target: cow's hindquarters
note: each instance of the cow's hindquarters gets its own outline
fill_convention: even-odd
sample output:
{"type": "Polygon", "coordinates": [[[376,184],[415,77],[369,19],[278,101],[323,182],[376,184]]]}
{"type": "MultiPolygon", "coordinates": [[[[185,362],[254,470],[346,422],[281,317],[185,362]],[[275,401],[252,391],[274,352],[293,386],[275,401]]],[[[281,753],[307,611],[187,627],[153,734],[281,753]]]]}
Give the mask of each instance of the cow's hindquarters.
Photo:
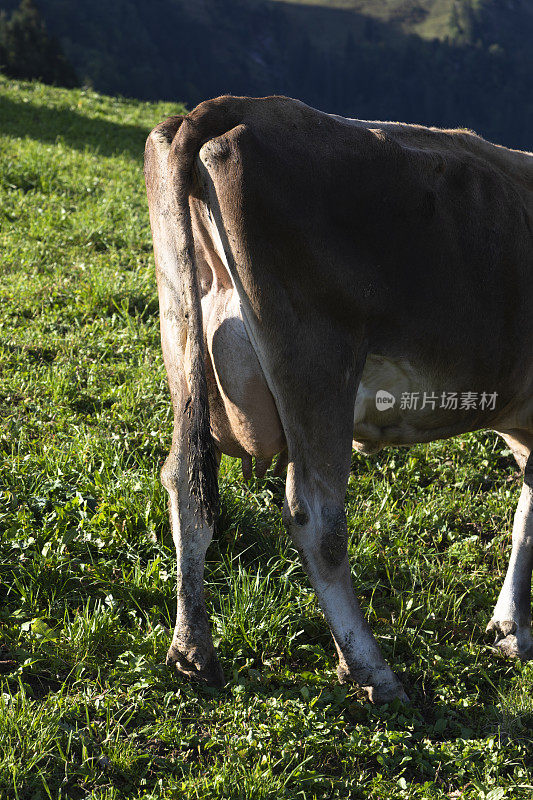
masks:
{"type": "MultiPolygon", "coordinates": [[[[321,267],[308,224],[293,219],[294,232],[308,240],[305,252],[294,248],[294,236],[282,237],[283,226],[274,226],[279,235],[272,238],[261,214],[253,205],[257,197],[274,198],[279,195],[279,187],[262,187],[256,172],[262,161],[253,135],[241,127],[225,135],[224,147],[208,144],[201,152],[206,164],[210,212],[220,236],[223,254],[240,300],[244,326],[277,409],[288,449],[288,467],[284,519],[331,630],[340,655],[339,678],[364,685],[374,702],[388,702],[394,698],[407,699],[401,684],[386,663],[357,603],[350,576],[344,503],[349,470],[356,393],[367,352],[363,319],[355,314],[349,325],[336,323],[330,307],[342,298],[333,297],[326,305],[316,302],[314,278],[320,279],[321,267]],[[253,194],[245,188],[253,184],[253,194]]],[[[329,268],[344,254],[333,251],[329,268]]]]}

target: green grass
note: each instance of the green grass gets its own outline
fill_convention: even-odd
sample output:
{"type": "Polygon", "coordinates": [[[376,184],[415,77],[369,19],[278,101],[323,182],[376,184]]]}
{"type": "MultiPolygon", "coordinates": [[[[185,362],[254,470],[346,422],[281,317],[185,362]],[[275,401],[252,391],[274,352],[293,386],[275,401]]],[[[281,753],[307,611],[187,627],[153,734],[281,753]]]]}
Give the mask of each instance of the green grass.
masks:
{"type": "Polygon", "coordinates": [[[356,690],[336,685],[334,648],[326,625],[281,523],[282,482],[270,476],[265,482],[245,485],[234,462],[223,463],[221,485],[223,510],[219,534],[207,553],[206,594],[228,687],[221,693],[188,684],[162,665],[173,624],[175,564],[159,470],[170,443],[172,418],[159,345],[156,292],[142,173],[142,151],[147,131],[179,106],[148,104],[0,80],[1,301],[0,308],[0,445],[3,455],[0,477],[0,797],[34,800],[50,798],[277,798],[435,798],[496,800],[531,797],[533,789],[532,666],[505,662],[485,646],[483,633],[509,556],[510,525],[520,486],[516,468],[495,436],[482,433],[407,451],[391,450],[366,459],[354,456],[347,503],[354,582],[383,651],[408,689],[413,705],[374,708],[356,690]]]}

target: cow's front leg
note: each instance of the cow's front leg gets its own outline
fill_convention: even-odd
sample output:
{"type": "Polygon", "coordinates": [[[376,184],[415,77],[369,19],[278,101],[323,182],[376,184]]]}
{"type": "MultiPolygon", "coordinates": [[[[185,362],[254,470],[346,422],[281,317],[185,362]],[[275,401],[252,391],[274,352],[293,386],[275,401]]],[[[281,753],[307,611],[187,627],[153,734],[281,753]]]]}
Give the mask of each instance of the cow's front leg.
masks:
{"type": "Polygon", "coordinates": [[[508,569],[492,618],[487,627],[487,631],[492,631],[496,634],[495,644],[504,654],[524,660],[533,659],[533,640],[531,634],[531,580],[533,564],[533,450],[529,456],[525,469],[523,487],[514,518],[512,541],[512,551],[508,569]]]}
{"type": "Polygon", "coordinates": [[[212,526],[208,526],[195,510],[196,504],[192,501],[189,490],[185,441],[177,430],[175,434],[171,452],[162,470],[162,481],[169,494],[170,519],[177,558],[177,617],[172,642],[167,654],[167,664],[175,666],[177,670],[187,676],[214,686],[223,686],[224,676],[213,645],[210,624],[205,605],[203,586],[205,554],[212,538],[212,526]]]}
{"type": "Polygon", "coordinates": [[[320,482],[309,482],[295,478],[294,464],[289,466],[284,519],[300,555],[304,567],[315,590],[320,604],[333,635],[339,656],[338,676],[341,682],[352,681],[364,687],[373,703],[385,703],[397,698],[407,702],[408,698],[401,684],[384,659],[368,624],[361,611],[352,585],[347,550],[347,528],[343,505],[320,486],[320,482]]]}

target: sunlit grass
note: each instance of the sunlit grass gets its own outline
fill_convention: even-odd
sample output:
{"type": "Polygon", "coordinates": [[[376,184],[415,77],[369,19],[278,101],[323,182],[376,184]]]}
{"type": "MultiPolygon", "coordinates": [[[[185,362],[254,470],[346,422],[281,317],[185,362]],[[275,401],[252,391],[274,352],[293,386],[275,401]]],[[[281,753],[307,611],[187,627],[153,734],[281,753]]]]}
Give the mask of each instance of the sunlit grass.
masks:
{"type": "Polygon", "coordinates": [[[273,477],[245,485],[236,463],[226,459],[221,470],[222,508],[220,530],[206,557],[206,596],[228,685],[222,693],[185,683],[163,665],[175,611],[175,560],[158,472],[170,444],[172,418],[159,344],[156,291],[142,173],[142,151],[148,130],[180,106],[148,104],[1,80],[0,85],[1,224],[0,303],[0,677],[0,797],[13,798],[326,798],[531,798],[532,788],[531,666],[504,662],[485,645],[483,631],[501,583],[509,552],[510,525],[520,486],[516,468],[495,436],[482,434],[364,458],[354,455],[347,502],[352,570],[357,592],[382,647],[412,698],[411,707],[372,708],[358,690],[337,685],[331,637],[281,522],[283,482],[273,477]]]}

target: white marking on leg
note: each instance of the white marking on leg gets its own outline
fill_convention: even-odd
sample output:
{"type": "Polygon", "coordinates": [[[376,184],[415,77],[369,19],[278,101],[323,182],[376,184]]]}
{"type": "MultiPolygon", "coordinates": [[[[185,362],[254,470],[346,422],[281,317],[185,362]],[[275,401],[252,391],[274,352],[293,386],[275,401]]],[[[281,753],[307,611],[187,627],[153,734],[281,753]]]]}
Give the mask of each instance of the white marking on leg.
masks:
{"type": "Polygon", "coordinates": [[[408,700],[399,681],[385,661],[369,626],[362,613],[355,595],[351,579],[348,557],[343,543],[337,548],[337,536],[336,525],[331,523],[320,499],[314,503],[315,507],[312,511],[307,503],[307,511],[296,510],[301,504],[293,501],[290,526],[291,534],[335,640],[339,656],[339,676],[341,680],[352,679],[367,689],[371,698],[378,702],[387,702],[395,697],[408,700]],[[328,557],[328,536],[332,536],[331,557],[328,557]]]}
{"type": "Polygon", "coordinates": [[[171,453],[162,470],[162,481],[169,494],[169,512],[177,559],[177,607],[176,622],[171,646],[167,655],[167,663],[174,664],[180,672],[214,685],[223,685],[224,678],[214,650],[209,619],[205,605],[203,588],[205,555],[212,537],[212,528],[208,526],[197,512],[191,500],[187,476],[187,457],[182,446],[176,448],[176,440],[181,441],[183,430],[178,430],[171,453]]]}
{"type": "Polygon", "coordinates": [[[489,623],[488,630],[496,630],[496,644],[509,637],[508,648],[505,643],[500,644],[501,649],[521,658],[533,658],[533,640],[531,636],[531,579],[533,564],[533,486],[524,483],[514,519],[512,541],[512,551],[508,568],[502,589],[495,607],[492,621],[489,623]]]}

